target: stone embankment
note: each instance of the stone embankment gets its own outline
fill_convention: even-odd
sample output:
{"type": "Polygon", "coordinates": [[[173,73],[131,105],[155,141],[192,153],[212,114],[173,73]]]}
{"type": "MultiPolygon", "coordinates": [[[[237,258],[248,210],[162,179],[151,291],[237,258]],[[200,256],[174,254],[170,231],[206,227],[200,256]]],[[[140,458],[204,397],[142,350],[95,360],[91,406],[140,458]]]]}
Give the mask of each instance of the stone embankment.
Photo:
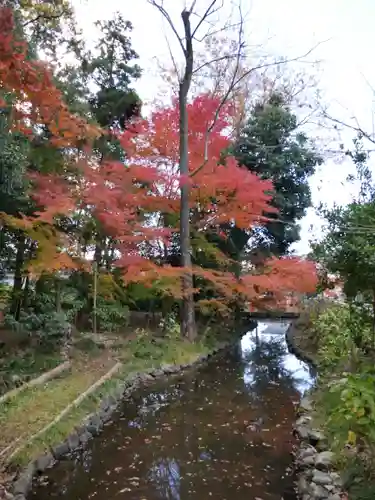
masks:
{"type": "MultiPolygon", "coordinates": [[[[329,444],[323,432],[314,425],[314,416],[315,412],[313,400],[310,396],[305,396],[300,403],[297,420],[294,427],[294,433],[299,439],[299,446],[295,456],[295,465],[297,477],[296,489],[299,500],[346,500],[347,496],[343,491],[341,476],[335,469],[335,455],[329,448],[329,444]]],[[[319,371],[316,361],[316,357],[307,349],[303,348],[304,344],[301,340],[301,334],[292,323],[286,334],[286,341],[290,352],[313,368],[315,372],[319,371]]]]}
{"type": "Polygon", "coordinates": [[[342,481],[339,473],[335,471],[335,456],[333,452],[328,449],[328,442],[321,430],[315,428],[313,421],[314,408],[310,399],[306,396],[301,402],[299,413],[299,417],[295,425],[294,431],[296,435],[300,440],[300,445],[295,457],[295,465],[297,472],[297,488],[298,498],[302,500],[343,500],[345,497],[342,490],[342,481]]]}
{"type": "Polygon", "coordinates": [[[86,418],[82,425],[66,438],[63,442],[59,444],[42,456],[31,462],[26,469],[21,472],[9,489],[10,493],[0,484],[0,499],[3,498],[10,500],[25,500],[32,487],[33,480],[59,461],[73,457],[75,452],[85,447],[92,438],[100,434],[103,429],[114,417],[122,402],[131,396],[133,392],[141,388],[149,385],[164,378],[178,375],[189,369],[207,361],[214,355],[229,348],[231,343],[223,343],[210,353],[206,355],[202,355],[194,361],[188,364],[178,365],[165,365],[148,372],[135,374],[120,384],[112,394],[104,398],[97,412],[86,418]]]}

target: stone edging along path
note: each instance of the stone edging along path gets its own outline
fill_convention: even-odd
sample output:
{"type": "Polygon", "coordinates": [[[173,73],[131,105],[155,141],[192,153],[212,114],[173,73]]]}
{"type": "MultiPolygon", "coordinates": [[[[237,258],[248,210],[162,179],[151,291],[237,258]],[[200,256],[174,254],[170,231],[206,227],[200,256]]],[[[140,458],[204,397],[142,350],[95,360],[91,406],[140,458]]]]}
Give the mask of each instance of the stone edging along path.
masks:
{"type": "MultiPolygon", "coordinates": [[[[347,498],[342,489],[342,481],[339,473],[334,470],[334,464],[335,456],[333,452],[328,449],[328,443],[322,431],[315,428],[313,420],[314,408],[312,400],[309,396],[305,396],[301,401],[298,413],[298,418],[294,427],[294,434],[300,439],[299,448],[295,455],[295,468],[297,477],[296,488],[298,498],[302,500],[344,500],[347,498]]],[[[307,353],[302,352],[300,348],[294,344],[292,324],[288,329],[286,335],[286,340],[289,351],[297,357],[311,366],[316,367],[315,363],[307,353]]]]}
{"type": "Polygon", "coordinates": [[[120,383],[114,391],[103,399],[97,412],[85,418],[83,423],[61,443],[57,445],[48,452],[34,460],[18,475],[11,488],[11,493],[6,492],[4,497],[1,496],[1,487],[0,490],[0,498],[5,498],[9,500],[26,500],[27,496],[31,489],[34,478],[41,474],[61,460],[69,458],[74,452],[85,447],[91,438],[100,434],[105,424],[110,422],[115,412],[119,407],[121,403],[131,396],[133,392],[140,388],[149,386],[154,382],[159,381],[166,377],[177,375],[182,373],[190,368],[197,367],[201,364],[207,361],[215,355],[232,347],[233,343],[230,342],[221,344],[216,348],[206,355],[201,355],[197,359],[190,363],[179,365],[165,365],[149,371],[135,374],[120,383]]]}

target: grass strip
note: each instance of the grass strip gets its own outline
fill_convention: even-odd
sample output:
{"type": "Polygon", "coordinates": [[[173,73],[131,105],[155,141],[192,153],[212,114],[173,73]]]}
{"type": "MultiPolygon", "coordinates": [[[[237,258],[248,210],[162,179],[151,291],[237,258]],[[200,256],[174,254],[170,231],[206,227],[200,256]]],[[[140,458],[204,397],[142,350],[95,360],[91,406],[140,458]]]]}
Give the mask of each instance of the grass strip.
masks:
{"type": "Polygon", "coordinates": [[[61,379],[55,379],[40,387],[28,389],[11,400],[0,411],[0,425],[2,429],[0,440],[0,449],[12,443],[21,435],[26,444],[17,453],[11,452],[12,456],[11,465],[23,466],[63,440],[90,414],[97,410],[103,398],[114,390],[120,382],[135,373],[157,368],[164,364],[173,364],[177,365],[194,361],[201,355],[209,352],[209,347],[202,342],[192,343],[179,339],[173,338],[156,345],[151,345],[149,337],[138,336],[135,340],[103,353],[101,357],[107,357],[107,364],[98,367],[98,360],[87,359],[83,366],[61,379]],[[88,395],[78,406],[74,405],[69,412],[51,426],[48,424],[108,370],[108,360],[112,361],[112,366],[117,361],[122,363],[121,368],[93,392],[88,395]],[[38,434],[32,441],[27,443],[29,436],[38,434]],[[40,430],[47,426],[47,430],[39,435],[40,430]]]}

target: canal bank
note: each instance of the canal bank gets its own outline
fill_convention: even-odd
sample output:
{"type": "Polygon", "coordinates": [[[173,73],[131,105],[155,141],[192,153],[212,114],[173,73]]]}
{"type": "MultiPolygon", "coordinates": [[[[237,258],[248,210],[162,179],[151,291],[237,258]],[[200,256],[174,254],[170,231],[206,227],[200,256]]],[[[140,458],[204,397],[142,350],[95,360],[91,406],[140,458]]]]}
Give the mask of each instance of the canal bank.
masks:
{"type": "MultiPolygon", "coordinates": [[[[206,362],[213,356],[230,347],[231,342],[222,342],[209,350],[200,345],[192,352],[182,353],[182,357],[189,360],[180,364],[173,363],[161,364],[156,368],[147,369],[141,372],[134,372],[124,380],[112,379],[107,393],[98,406],[98,410],[87,416],[82,423],[71,432],[63,441],[56,444],[45,453],[31,460],[28,466],[17,474],[12,484],[8,485],[8,489],[3,488],[0,492],[0,498],[17,499],[21,500],[26,498],[31,489],[33,480],[56,465],[62,460],[69,459],[79,450],[85,450],[92,438],[97,437],[114,418],[120,403],[125,401],[137,390],[144,390],[153,383],[158,382],[178,376],[199,365],[206,362]]],[[[57,424],[57,418],[51,424],[57,424]]],[[[115,370],[121,374],[121,370],[115,370]]]]}
{"type": "Polygon", "coordinates": [[[305,364],[288,352],[285,342],[286,323],[265,322],[260,324],[257,330],[248,333],[234,346],[183,372],[173,374],[173,378],[155,380],[149,385],[135,388],[115,409],[110,421],[104,424],[100,435],[62,458],[56,466],[39,473],[28,499],[39,500],[54,498],[74,500],[90,498],[159,499],[255,498],[280,499],[280,493],[285,500],[295,500],[292,454],[295,444],[292,434],[295,411],[303,393],[311,384],[310,374],[305,364]]]}
{"type": "MultiPolygon", "coordinates": [[[[294,432],[299,441],[298,449],[295,454],[296,488],[298,499],[303,500],[343,500],[347,498],[343,490],[343,481],[335,466],[337,461],[335,455],[330,449],[328,441],[323,431],[317,424],[317,413],[314,402],[314,386],[312,386],[301,401],[297,414],[298,418],[294,427],[294,432]]],[[[318,368],[314,353],[301,347],[300,337],[301,333],[293,322],[286,331],[286,340],[289,351],[309,365],[315,378],[318,368]]]]}

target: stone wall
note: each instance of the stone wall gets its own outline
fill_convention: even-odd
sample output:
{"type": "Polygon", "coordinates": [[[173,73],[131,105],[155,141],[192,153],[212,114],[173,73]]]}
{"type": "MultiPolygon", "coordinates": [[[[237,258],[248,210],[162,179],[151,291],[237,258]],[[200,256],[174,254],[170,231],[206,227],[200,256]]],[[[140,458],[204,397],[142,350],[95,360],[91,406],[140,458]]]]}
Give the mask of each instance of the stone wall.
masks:
{"type": "Polygon", "coordinates": [[[343,500],[342,482],[339,473],[335,471],[335,456],[333,452],[328,449],[328,443],[322,431],[315,428],[313,422],[313,416],[314,410],[312,401],[308,396],[302,399],[299,411],[299,417],[295,425],[294,432],[300,441],[300,445],[295,457],[295,464],[297,475],[297,488],[298,498],[304,500],[343,500]]]}
{"type": "MultiPolygon", "coordinates": [[[[296,484],[296,489],[299,500],[344,500],[346,497],[343,492],[340,474],[335,469],[335,456],[333,452],[329,450],[328,442],[321,429],[317,429],[314,425],[314,406],[312,397],[309,394],[302,399],[297,415],[298,417],[294,427],[294,434],[299,438],[299,443],[298,450],[295,455],[295,467],[297,479],[296,484]]],[[[286,340],[289,351],[297,357],[317,370],[318,368],[312,355],[301,348],[300,343],[295,341],[296,329],[291,325],[286,334],[286,340]]]]}

